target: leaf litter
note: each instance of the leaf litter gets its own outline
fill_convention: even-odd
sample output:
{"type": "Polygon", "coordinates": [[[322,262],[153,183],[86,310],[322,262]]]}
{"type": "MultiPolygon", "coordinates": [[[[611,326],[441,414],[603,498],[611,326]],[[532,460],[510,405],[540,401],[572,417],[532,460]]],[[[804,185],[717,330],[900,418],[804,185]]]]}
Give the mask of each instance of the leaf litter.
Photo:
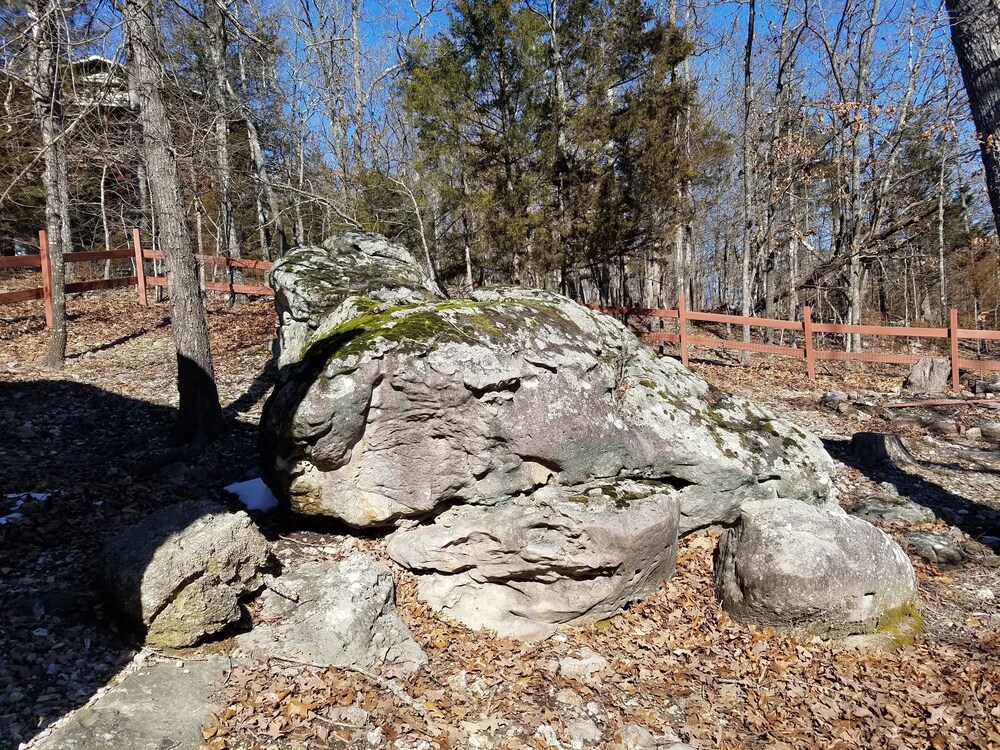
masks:
{"type": "MultiPolygon", "coordinates": [[[[1000,607],[976,592],[1000,591],[995,555],[989,552],[946,570],[915,557],[927,630],[912,644],[889,653],[752,628],[729,619],[715,600],[711,568],[716,531],[681,540],[676,575],[652,596],[606,621],[527,644],[451,624],[419,602],[414,576],[389,561],[378,538],[346,540],[336,534],[291,527],[272,529],[283,564],[340,556],[354,544],[393,567],[399,612],[430,660],[394,694],[383,677],[288,661],[236,662],[217,698],[223,708],[202,731],[205,748],[298,750],[341,747],[542,748],[554,738],[570,748],[572,720],[589,717],[603,734],[596,747],[611,747],[630,723],[702,748],[1000,748],[1000,607]],[[561,675],[559,661],[587,649],[604,657],[608,666],[585,680],[561,675]]],[[[196,465],[172,473],[166,498],[161,476],[150,482],[115,467],[74,464],[71,476],[59,466],[70,451],[84,448],[106,460],[131,442],[132,458],[144,455],[138,437],[170,424],[174,366],[165,304],[143,310],[125,293],[77,296],[70,301],[70,358],[64,371],[54,375],[34,367],[46,340],[31,302],[18,307],[0,342],[0,385],[18,386],[19,402],[0,417],[17,422],[24,437],[0,456],[14,468],[1,493],[50,492],[53,497],[23,506],[24,517],[0,528],[0,652],[0,726],[0,743],[21,741],[88,698],[140,646],[103,610],[91,579],[76,572],[94,566],[101,538],[166,502],[207,495],[226,500],[225,485],[254,478],[252,433],[269,380],[270,339],[275,321],[270,301],[210,309],[210,325],[221,395],[233,420],[249,429],[235,430],[196,465]],[[88,404],[67,399],[64,419],[51,418],[51,403],[33,403],[28,385],[41,380],[95,386],[128,399],[94,416],[88,404]],[[89,620],[54,605],[38,608],[31,593],[47,587],[91,606],[89,620]]],[[[813,384],[782,363],[739,368],[695,361],[694,367],[714,384],[752,397],[824,436],[844,436],[867,424],[818,407],[819,392],[832,387],[887,391],[900,377],[891,371],[834,371],[813,384]]],[[[954,497],[995,502],[992,473],[939,469],[923,461],[917,479],[954,497]]],[[[880,489],[877,479],[840,464],[837,484],[845,507],[880,489]]],[[[223,639],[209,648],[226,654],[233,644],[223,639]]]]}

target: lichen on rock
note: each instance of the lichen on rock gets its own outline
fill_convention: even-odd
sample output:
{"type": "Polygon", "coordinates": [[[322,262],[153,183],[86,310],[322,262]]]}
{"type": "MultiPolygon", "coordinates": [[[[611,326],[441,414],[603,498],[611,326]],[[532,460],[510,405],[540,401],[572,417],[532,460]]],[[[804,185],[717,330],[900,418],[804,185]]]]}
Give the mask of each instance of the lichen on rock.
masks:
{"type": "MultiPolygon", "coordinates": [[[[590,492],[599,487],[623,528],[641,528],[623,516],[642,513],[644,482],[677,509],[674,534],[735,520],[747,500],[790,498],[817,505],[833,503],[832,461],[816,438],[740,398],[722,394],[675,360],[657,357],[617,321],[553,293],[519,289],[484,289],[461,301],[439,298],[425,285],[414,300],[338,280],[353,277],[353,250],[340,273],[336,253],[306,264],[309,289],[338,289],[330,299],[310,298],[310,319],[283,318],[283,342],[297,341],[296,355],[287,357],[261,421],[262,463],[271,490],[297,513],[336,519],[356,527],[403,525],[397,535],[412,544],[456,544],[443,525],[450,523],[488,529],[493,521],[507,517],[512,540],[523,518],[533,517],[559,496],[557,516],[577,519],[561,523],[563,542],[580,533],[600,504],[590,492]]],[[[643,591],[646,572],[672,570],[673,545],[664,543],[637,578],[621,561],[646,544],[638,532],[614,545],[620,564],[602,566],[582,583],[557,568],[538,575],[554,607],[544,611],[524,605],[523,591],[531,587],[513,573],[478,579],[479,564],[452,572],[431,547],[419,561],[396,544],[398,561],[421,571],[425,594],[470,622],[500,622],[500,617],[471,615],[474,602],[506,601],[507,612],[547,628],[556,623],[604,616],[643,591]],[[581,594],[582,586],[608,591],[596,597],[581,594]]],[[[274,276],[279,300],[294,298],[298,265],[291,263],[274,276]]],[[[504,555],[511,572],[520,567],[518,554],[504,555]]]]}

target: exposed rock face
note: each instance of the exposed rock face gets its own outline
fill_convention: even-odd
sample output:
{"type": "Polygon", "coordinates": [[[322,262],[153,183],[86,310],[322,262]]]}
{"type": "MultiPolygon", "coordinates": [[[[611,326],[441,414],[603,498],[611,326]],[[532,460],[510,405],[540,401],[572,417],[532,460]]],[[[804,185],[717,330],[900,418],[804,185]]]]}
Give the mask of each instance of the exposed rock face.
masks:
{"type": "Polygon", "coordinates": [[[112,539],[105,548],[103,560],[103,578],[113,603],[128,616],[146,628],[146,643],[156,646],[179,647],[191,645],[239,620],[241,616],[240,599],[260,588],[269,553],[267,542],[245,512],[231,513],[215,503],[192,501],[159,510],[112,539]]]}
{"type": "Polygon", "coordinates": [[[721,536],[716,554],[715,576],[718,595],[724,608],[737,619],[763,624],[789,627],[824,636],[844,636],[897,627],[901,619],[915,616],[916,578],[908,557],[886,533],[833,507],[816,508],[797,501],[775,500],[748,503],[743,506],[738,524],[721,536]]]}
{"type": "MultiPolygon", "coordinates": [[[[361,297],[380,303],[395,305],[413,304],[442,298],[441,290],[418,266],[408,251],[378,235],[359,232],[351,232],[328,240],[321,247],[309,246],[296,249],[277,262],[271,272],[271,284],[275,291],[275,300],[280,322],[277,353],[280,366],[299,361],[306,339],[315,331],[318,324],[340,308],[347,299],[361,297]]],[[[362,312],[361,308],[346,304],[333,319],[336,324],[362,312]]]]}
{"type": "Polygon", "coordinates": [[[420,573],[419,594],[436,609],[472,627],[486,627],[508,636],[532,638],[548,636],[558,624],[576,624],[606,619],[630,601],[649,594],[673,574],[676,555],[678,512],[677,491],[665,493],[647,485],[625,481],[573,495],[558,487],[543,487],[529,497],[518,498],[498,506],[456,506],[439,515],[433,524],[398,530],[391,538],[388,551],[394,560],[420,573]]]}
{"type": "Polygon", "coordinates": [[[950,361],[946,359],[928,358],[922,358],[912,366],[903,385],[903,389],[914,393],[929,394],[936,394],[945,392],[950,384],[951,372],[950,361]]]}
{"type": "Polygon", "coordinates": [[[282,587],[298,596],[296,602],[269,589],[261,595],[263,622],[238,638],[240,649],[256,657],[281,656],[330,666],[368,668],[385,664],[395,675],[411,672],[426,661],[426,657],[411,636],[395,609],[393,579],[388,568],[365,555],[355,554],[341,562],[309,562],[279,578],[282,587]]]}
{"type": "Polygon", "coordinates": [[[185,663],[181,670],[172,662],[143,666],[110,689],[91,704],[69,714],[44,736],[30,744],[36,750],[105,750],[112,748],[135,750],[192,749],[205,746],[200,728],[211,723],[212,713],[222,710],[212,699],[212,695],[225,681],[232,664],[224,656],[208,655],[185,663]]]}
{"type": "Polygon", "coordinates": [[[746,401],[716,391],[674,360],[658,358],[614,320],[555,295],[517,290],[477,293],[473,300],[375,310],[312,338],[305,360],[287,373],[266,406],[261,426],[265,480],[299,513],[337,518],[357,527],[389,524],[404,518],[419,518],[456,504],[497,505],[551,483],[570,487],[598,479],[628,478],[681,487],[681,533],[709,524],[734,520],[742,500],[784,496],[821,504],[831,497],[832,462],[817,439],[746,401]]]}
{"type": "Polygon", "coordinates": [[[432,287],[415,285],[418,304],[386,294],[380,282],[370,295],[361,280],[346,286],[337,281],[354,273],[355,253],[350,249],[343,274],[333,251],[315,262],[286,265],[272,276],[288,310],[302,276],[317,295],[283,316],[285,350],[293,339],[299,355],[289,356],[261,422],[262,463],[267,483],[297,513],[338,519],[356,527],[403,525],[390,546],[395,559],[421,573],[423,596],[468,623],[496,627],[508,621],[507,632],[538,635],[561,623],[599,619],[652,588],[673,568],[675,533],[735,520],[743,501],[790,497],[818,505],[832,501],[832,462],[817,439],[746,401],[718,392],[674,360],[658,358],[616,321],[554,294],[512,289],[481,291],[463,301],[434,300],[432,287]],[[604,500],[573,501],[603,487],[609,488],[604,500]],[[634,494],[634,504],[619,509],[609,497],[634,494]]]}

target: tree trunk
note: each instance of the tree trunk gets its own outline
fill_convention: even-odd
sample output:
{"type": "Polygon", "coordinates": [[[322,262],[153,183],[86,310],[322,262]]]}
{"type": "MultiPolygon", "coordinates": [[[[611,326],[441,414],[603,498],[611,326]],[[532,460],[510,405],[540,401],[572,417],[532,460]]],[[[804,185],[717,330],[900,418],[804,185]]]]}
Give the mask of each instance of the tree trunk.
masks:
{"type": "Polygon", "coordinates": [[[196,266],[189,233],[185,220],[182,192],[173,145],[169,114],[164,103],[161,58],[151,0],[125,0],[122,7],[128,50],[129,81],[143,134],[142,149],[149,177],[150,195],[159,230],[160,247],[165,257],[173,335],[177,354],[179,406],[175,437],[180,441],[202,441],[218,435],[223,426],[223,417],[213,370],[204,305],[199,291],[196,266]]]}
{"type": "MultiPolygon", "coordinates": [[[[215,110],[216,163],[219,183],[220,213],[223,234],[224,256],[238,260],[241,256],[240,241],[238,236],[232,199],[232,193],[228,126],[229,116],[226,59],[228,45],[224,15],[214,0],[208,0],[205,4],[205,18],[210,37],[208,47],[211,70],[211,79],[210,83],[215,110]]],[[[242,272],[237,268],[229,268],[227,276],[230,284],[242,284],[242,272]]],[[[236,295],[230,295],[230,304],[234,301],[236,295]]]]}
{"type": "Polygon", "coordinates": [[[988,192],[996,226],[1000,232],[1000,0],[946,0],[950,18],[952,39],[962,72],[973,118],[978,133],[988,192]]]}
{"type": "MultiPolygon", "coordinates": [[[[756,7],[755,0],[750,0],[748,11],[747,31],[744,62],[744,107],[742,161],[743,175],[743,254],[741,260],[741,286],[742,296],[741,315],[745,317],[750,315],[752,310],[750,269],[752,256],[751,247],[753,241],[752,198],[752,177],[751,120],[754,108],[754,93],[752,73],[752,63],[754,44],[756,7]]],[[[743,342],[750,343],[750,325],[743,325],[743,342]]],[[[750,359],[749,351],[742,351],[740,357],[742,364],[748,364],[750,359]]]]}
{"type": "MultiPolygon", "coordinates": [[[[289,247],[281,215],[280,208],[264,158],[258,130],[250,109],[233,88],[231,80],[227,75],[225,79],[226,91],[229,101],[239,108],[246,128],[248,143],[258,182],[258,211],[263,234],[267,234],[272,226],[277,241],[279,257],[284,257],[289,247]]],[[[240,74],[245,90],[246,84],[246,74],[242,49],[237,53],[240,69],[240,74]]],[[[263,252],[265,260],[270,260],[270,244],[265,237],[266,247],[263,252]]]]}
{"type": "Polygon", "coordinates": [[[40,127],[45,166],[42,176],[51,274],[52,308],[52,323],[47,350],[41,363],[46,367],[59,370],[64,364],[67,339],[64,253],[71,250],[67,161],[62,102],[62,82],[59,68],[61,48],[61,4],[55,0],[41,0],[30,10],[31,24],[30,49],[32,98],[40,127]]]}

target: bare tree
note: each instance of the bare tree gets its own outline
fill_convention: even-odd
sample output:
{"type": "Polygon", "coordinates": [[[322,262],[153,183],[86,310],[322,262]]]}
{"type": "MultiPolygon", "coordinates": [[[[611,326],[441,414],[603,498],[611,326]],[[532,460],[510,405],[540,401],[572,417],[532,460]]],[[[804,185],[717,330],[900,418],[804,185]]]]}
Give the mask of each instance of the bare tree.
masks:
{"type": "Polygon", "coordinates": [[[123,0],[122,7],[128,50],[128,66],[130,85],[143,135],[142,149],[149,179],[150,195],[159,231],[159,243],[165,257],[173,334],[177,353],[179,405],[176,439],[186,442],[199,442],[215,436],[223,428],[223,417],[214,375],[203,301],[200,295],[195,261],[185,216],[180,177],[173,148],[174,141],[169,114],[164,101],[164,73],[160,63],[160,42],[155,21],[156,0],[123,0]]]}
{"type": "Polygon", "coordinates": [[[946,0],[951,24],[952,39],[962,72],[973,118],[977,129],[987,186],[995,224],[1000,233],[1000,0],[946,0]]]}
{"type": "Polygon", "coordinates": [[[70,228],[66,132],[64,128],[62,93],[62,79],[64,27],[62,4],[56,0],[39,0],[29,11],[31,27],[29,47],[31,94],[40,128],[45,167],[42,177],[44,191],[49,260],[51,269],[52,321],[48,347],[43,360],[45,366],[57,369],[63,367],[67,340],[64,253],[71,251],[72,243],[70,228]]]}

